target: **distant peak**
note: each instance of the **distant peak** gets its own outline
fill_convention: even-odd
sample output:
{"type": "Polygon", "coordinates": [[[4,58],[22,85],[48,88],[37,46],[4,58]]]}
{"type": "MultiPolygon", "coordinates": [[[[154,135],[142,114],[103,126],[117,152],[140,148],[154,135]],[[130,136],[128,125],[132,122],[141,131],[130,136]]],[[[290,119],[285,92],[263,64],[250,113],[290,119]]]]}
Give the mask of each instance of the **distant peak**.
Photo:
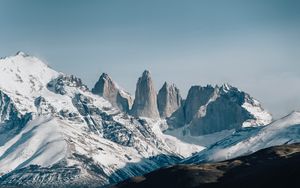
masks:
{"type": "Polygon", "coordinates": [[[100,77],[100,78],[109,79],[110,79],[109,75],[106,73],[102,73],[100,77]]]}
{"type": "Polygon", "coordinates": [[[169,89],[174,89],[172,88],[177,89],[176,85],[173,83],[169,83],[165,81],[162,87],[162,88],[169,89]]]}
{"type": "Polygon", "coordinates": [[[233,86],[229,85],[231,84],[226,83],[222,84],[221,88],[222,86],[223,88],[228,90],[233,86]]]}
{"type": "Polygon", "coordinates": [[[142,76],[145,77],[150,77],[150,71],[148,70],[146,70],[144,71],[142,76]]]}
{"type": "Polygon", "coordinates": [[[238,89],[234,87],[227,83],[225,83],[221,85],[220,88],[220,89],[226,93],[227,92],[235,90],[239,90],[238,89]]]}
{"type": "Polygon", "coordinates": [[[18,51],[16,54],[16,56],[21,56],[25,57],[29,56],[29,55],[22,51],[18,51]]]}
{"type": "Polygon", "coordinates": [[[163,85],[163,88],[167,88],[168,87],[168,83],[165,81],[163,85]]]}

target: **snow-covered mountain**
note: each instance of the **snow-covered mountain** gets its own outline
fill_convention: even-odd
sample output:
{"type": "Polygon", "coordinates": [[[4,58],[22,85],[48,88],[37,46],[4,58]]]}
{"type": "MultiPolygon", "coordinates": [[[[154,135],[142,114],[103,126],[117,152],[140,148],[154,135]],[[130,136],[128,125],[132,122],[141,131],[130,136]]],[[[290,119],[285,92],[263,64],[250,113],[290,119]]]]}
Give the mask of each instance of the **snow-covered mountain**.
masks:
{"type": "MultiPolygon", "coordinates": [[[[131,96],[105,74],[101,76],[92,93],[88,88],[79,78],[56,71],[37,58],[19,51],[16,55],[0,59],[0,185],[24,185],[41,187],[69,185],[76,186],[86,185],[90,187],[111,184],[128,178],[146,173],[161,167],[178,163],[185,158],[190,157],[187,161],[201,162],[207,160],[207,156],[214,157],[210,160],[220,160],[245,154],[250,151],[254,150],[247,140],[259,135],[269,135],[269,140],[277,140],[268,145],[264,142],[255,148],[259,149],[272,145],[297,142],[299,133],[291,135],[296,129],[289,128],[285,131],[276,127],[272,129],[276,123],[267,125],[271,120],[271,115],[263,109],[258,101],[238,89],[226,84],[222,86],[210,87],[193,86],[189,92],[187,99],[182,101],[178,89],[166,87],[157,100],[157,95],[149,72],[145,71],[138,82],[135,101],[131,110],[131,96]],[[157,101],[163,110],[165,119],[160,119],[157,101]],[[230,153],[223,157],[222,153],[216,153],[229,148],[230,153]],[[245,142],[240,146],[245,147],[242,151],[239,146],[234,147],[236,143],[245,142]],[[118,94],[122,95],[123,101],[118,101],[118,94]],[[286,136],[290,141],[284,139],[278,135],[286,136]]],[[[285,126],[290,127],[291,122],[287,121],[285,126]]]]}
{"type": "Polygon", "coordinates": [[[19,52],[14,56],[4,58],[0,60],[0,88],[1,92],[0,115],[1,119],[0,132],[0,172],[2,176],[1,184],[53,184],[93,182],[102,185],[121,180],[128,177],[153,170],[162,166],[172,164],[196,151],[200,151],[203,147],[182,142],[174,137],[162,134],[159,127],[162,121],[158,120],[135,118],[121,112],[102,97],[92,94],[79,78],[55,71],[37,58],[19,52]],[[69,175],[62,176],[63,172],[69,175]],[[61,171],[61,174],[56,171],[61,171]]]}

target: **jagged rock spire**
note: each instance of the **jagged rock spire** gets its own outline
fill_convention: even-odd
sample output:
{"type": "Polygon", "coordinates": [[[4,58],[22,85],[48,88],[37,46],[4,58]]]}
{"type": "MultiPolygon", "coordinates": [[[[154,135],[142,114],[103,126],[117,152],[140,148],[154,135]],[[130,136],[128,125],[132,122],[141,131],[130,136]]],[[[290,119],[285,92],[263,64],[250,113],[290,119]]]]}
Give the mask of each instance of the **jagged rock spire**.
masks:
{"type": "Polygon", "coordinates": [[[157,107],[157,98],[156,93],[153,82],[151,78],[151,73],[147,70],[145,70],[142,75],[138,80],[136,87],[135,98],[133,106],[131,112],[132,115],[139,117],[139,116],[144,117],[155,118],[159,118],[159,113],[157,107]]]}
{"type": "Polygon", "coordinates": [[[108,75],[107,73],[102,73],[98,81],[95,85],[93,89],[92,90],[93,93],[102,96],[108,96],[109,94],[112,95],[116,93],[117,93],[117,89],[115,84],[112,80],[108,75]]]}
{"type": "Polygon", "coordinates": [[[179,89],[173,84],[169,85],[166,81],[159,91],[157,97],[158,111],[159,109],[160,117],[163,118],[170,117],[174,111],[175,112],[181,105],[182,99],[180,95],[179,89]]]}
{"type": "Polygon", "coordinates": [[[128,112],[132,104],[132,99],[129,93],[126,92],[120,89],[117,85],[110,77],[107,73],[103,73],[100,77],[98,81],[92,90],[93,93],[101,96],[107,100],[115,107],[119,108],[121,111],[128,112]]]}

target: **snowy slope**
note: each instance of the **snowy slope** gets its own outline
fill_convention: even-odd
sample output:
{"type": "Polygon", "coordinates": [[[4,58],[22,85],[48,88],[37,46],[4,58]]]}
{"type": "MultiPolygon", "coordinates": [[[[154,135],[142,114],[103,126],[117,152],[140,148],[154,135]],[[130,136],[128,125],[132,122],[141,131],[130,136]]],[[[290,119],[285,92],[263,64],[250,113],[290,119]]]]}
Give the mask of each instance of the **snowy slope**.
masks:
{"type": "Polygon", "coordinates": [[[274,146],[286,144],[290,144],[300,142],[300,112],[295,111],[285,117],[274,122],[268,125],[263,127],[245,128],[235,132],[231,135],[216,143],[210,147],[202,151],[196,155],[184,161],[184,163],[198,163],[210,161],[221,161],[234,158],[236,157],[250,154],[262,149],[274,146]]]}
{"type": "Polygon", "coordinates": [[[62,134],[58,123],[56,120],[49,117],[39,117],[34,120],[29,122],[20,133],[0,147],[0,174],[4,174],[14,169],[19,168],[25,167],[29,164],[36,164],[42,166],[49,166],[54,164],[63,159],[66,154],[67,150],[67,145],[62,134]]]}
{"type": "Polygon", "coordinates": [[[249,94],[245,93],[239,89],[232,86],[228,84],[224,84],[220,87],[221,93],[231,94],[228,96],[232,95],[230,96],[234,98],[237,97],[234,95],[238,95],[243,94],[244,100],[242,105],[240,105],[254,117],[255,118],[246,121],[243,123],[243,127],[248,127],[263,126],[268,124],[272,122],[272,116],[267,110],[263,109],[259,101],[250,96],[249,94]]]}
{"type": "Polygon", "coordinates": [[[8,95],[13,98],[15,103],[17,107],[21,113],[25,113],[29,110],[31,111],[35,111],[34,105],[32,100],[43,92],[46,85],[50,80],[58,76],[60,74],[53,70],[44,63],[37,58],[26,54],[22,52],[18,52],[15,56],[12,56],[0,59],[0,73],[1,77],[0,82],[0,90],[4,92],[8,95]]]}

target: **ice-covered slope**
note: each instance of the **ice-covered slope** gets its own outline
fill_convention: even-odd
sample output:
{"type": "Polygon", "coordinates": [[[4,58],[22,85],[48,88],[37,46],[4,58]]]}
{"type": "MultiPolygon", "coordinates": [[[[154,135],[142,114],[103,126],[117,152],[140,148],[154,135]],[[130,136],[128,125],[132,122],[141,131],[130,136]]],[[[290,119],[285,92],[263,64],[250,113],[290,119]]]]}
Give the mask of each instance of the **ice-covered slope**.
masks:
{"type": "Polygon", "coordinates": [[[21,52],[13,56],[0,59],[0,88],[1,96],[0,111],[3,116],[0,123],[0,178],[0,185],[19,185],[24,184],[31,186],[73,184],[85,184],[89,185],[94,182],[98,186],[122,180],[131,176],[142,174],[163,166],[172,164],[204,148],[200,146],[185,143],[171,136],[165,135],[161,132],[160,127],[164,122],[160,120],[156,120],[136,118],[123,113],[116,109],[106,100],[99,96],[92,94],[79,78],[55,71],[38,59],[21,52]],[[11,122],[16,122],[12,127],[11,122]]]}
{"type": "Polygon", "coordinates": [[[22,131],[10,140],[0,147],[0,174],[4,174],[13,170],[17,168],[21,168],[26,166],[29,164],[34,164],[39,165],[43,167],[52,165],[64,158],[67,152],[67,145],[62,134],[61,130],[60,125],[57,120],[50,117],[39,117],[32,121],[27,124],[22,131]]]}
{"type": "Polygon", "coordinates": [[[274,122],[268,125],[263,127],[249,128],[244,128],[240,130],[235,132],[231,135],[216,143],[212,146],[202,151],[198,154],[186,160],[185,159],[185,163],[198,163],[210,161],[221,161],[253,153],[259,150],[273,146],[295,143],[300,142],[300,112],[295,111],[285,117],[274,122]]]}

